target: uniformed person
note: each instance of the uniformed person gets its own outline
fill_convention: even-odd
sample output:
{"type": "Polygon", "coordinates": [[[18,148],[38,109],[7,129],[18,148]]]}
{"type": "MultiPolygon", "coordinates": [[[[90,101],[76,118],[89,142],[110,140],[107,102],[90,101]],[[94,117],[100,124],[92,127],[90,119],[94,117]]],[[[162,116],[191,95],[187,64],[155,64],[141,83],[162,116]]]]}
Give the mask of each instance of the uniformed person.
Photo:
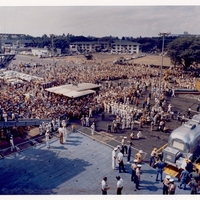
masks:
{"type": "Polygon", "coordinates": [[[141,165],[139,164],[138,163],[136,168],[135,172],[136,170],[135,178],[134,183],[135,181],[135,191],[138,190],[140,190],[139,186],[140,180],[140,173],[141,165]]]}
{"type": "Polygon", "coordinates": [[[126,141],[127,137],[123,137],[122,141],[121,142],[122,148],[122,152],[123,156],[125,152],[127,155],[127,145],[125,143],[125,139],[126,141]]]}
{"type": "Polygon", "coordinates": [[[170,195],[174,195],[175,194],[176,186],[174,182],[174,179],[170,178],[169,180],[168,193],[170,195]]]}
{"type": "Polygon", "coordinates": [[[137,158],[138,164],[140,164],[142,163],[142,155],[143,151],[142,150],[138,150],[140,151],[135,155],[136,160],[137,158]]]}
{"type": "Polygon", "coordinates": [[[137,159],[134,159],[133,164],[131,166],[132,172],[131,177],[131,181],[134,181],[135,179],[136,171],[137,165],[137,161],[138,163],[137,159]]]}
{"type": "Polygon", "coordinates": [[[116,164],[117,152],[118,148],[116,147],[115,147],[112,152],[112,169],[116,169],[116,164]]]}
{"type": "Polygon", "coordinates": [[[47,148],[50,148],[50,144],[49,131],[47,130],[45,134],[46,144],[47,148]]]}
{"type": "Polygon", "coordinates": [[[191,181],[187,184],[189,185],[191,189],[191,193],[189,194],[197,194],[198,192],[198,184],[194,178],[191,178],[191,181]]]}
{"type": "Polygon", "coordinates": [[[60,141],[60,144],[63,144],[64,131],[62,127],[61,127],[58,129],[60,141]]]}
{"type": "Polygon", "coordinates": [[[107,191],[110,187],[108,185],[107,181],[107,177],[104,177],[102,181],[101,180],[101,185],[102,195],[107,195],[107,191]]]}
{"type": "Polygon", "coordinates": [[[157,153],[157,148],[154,148],[151,153],[150,156],[150,161],[149,165],[153,167],[154,166],[157,153]]]}
{"type": "Polygon", "coordinates": [[[91,135],[94,135],[95,125],[94,121],[91,126],[91,135]]]}
{"type": "Polygon", "coordinates": [[[163,162],[159,159],[158,160],[155,164],[155,165],[157,168],[157,169],[156,181],[160,181],[158,180],[159,173],[160,175],[160,180],[162,183],[163,179],[162,180],[163,176],[162,178],[163,172],[163,170],[165,166],[165,163],[163,162]]]}
{"type": "Polygon", "coordinates": [[[168,194],[168,190],[170,182],[169,181],[171,177],[168,175],[166,175],[166,176],[162,183],[163,183],[163,195],[167,195],[168,194]]]}
{"type": "Polygon", "coordinates": [[[123,184],[123,179],[119,176],[116,177],[117,181],[117,195],[121,195],[122,194],[123,184]]]}

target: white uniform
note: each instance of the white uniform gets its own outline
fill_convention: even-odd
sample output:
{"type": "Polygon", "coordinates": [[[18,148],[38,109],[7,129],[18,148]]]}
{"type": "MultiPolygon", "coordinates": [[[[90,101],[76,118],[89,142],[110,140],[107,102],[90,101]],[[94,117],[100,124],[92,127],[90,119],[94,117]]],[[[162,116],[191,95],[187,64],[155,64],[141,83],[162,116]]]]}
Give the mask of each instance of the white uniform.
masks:
{"type": "Polygon", "coordinates": [[[112,169],[116,169],[116,162],[117,154],[117,150],[113,150],[112,153],[112,169]]]}
{"type": "Polygon", "coordinates": [[[50,148],[50,143],[49,132],[47,130],[45,134],[46,144],[47,148],[50,148]]]}
{"type": "Polygon", "coordinates": [[[86,126],[90,127],[89,126],[89,117],[87,115],[85,118],[86,126]]]}
{"type": "Polygon", "coordinates": [[[10,139],[11,149],[12,152],[14,150],[15,146],[14,147],[13,137],[11,135],[10,139]]]}
{"type": "Polygon", "coordinates": [[[117,181],[117,188],[122,188],[123,186],[123,179],[121,177],[120,180],[117,181]]]}
{"type": "Polygon", "coordinates": [[[91,134],[94,135],[95,126],[94,123],[91,125],[91,134]]]}

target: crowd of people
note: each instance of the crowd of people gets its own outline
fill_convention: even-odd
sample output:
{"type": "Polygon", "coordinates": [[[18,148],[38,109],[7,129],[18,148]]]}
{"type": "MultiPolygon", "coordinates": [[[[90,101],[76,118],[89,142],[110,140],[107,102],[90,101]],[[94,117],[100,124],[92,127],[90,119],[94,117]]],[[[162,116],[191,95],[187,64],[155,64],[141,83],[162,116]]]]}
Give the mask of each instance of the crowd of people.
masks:
{"type": "MultiPolygon", "coordinates": [[[[149,106],[149,97],[145,98],[145,102],[140,102],[140,97],[144,90],[152,88],[152,96],[154,97],[158,95],[159,69],[144,65],[126,66],[126,67],[119,65],[99,63],[82,63],[66,62],[55,67],[50,64],[29,68],[21,67],[17,65],[13,65],[9,68],[13,70],[38,76],[43,78],[43,81],[36,80],[32,80],[29,82],[25,82],[14,85],[10,84],[6,84],[2,79],[1,85],[0,98],[0,104],[2,112],[1,117],[6,121],[6,117],[3,118],[3,113],[7,115],[7,119],[18,118],[38,118],[45,119],[56,118],[66,114],[71,118],[80,118],[83,114],[85,115],[89,114],[89,107],[94,112],[102,111],[104,108],[108,113],[111,106],[112,112],[124,117],[128,116],[132,111],[129,105],[133,105],[137,107],[140,103],[144,108],[149,106]],[[79,83],[85,82],[101,84],[100,91],[94,94],[74,99],[59,95],[47,92],[43,86],[46,83],[52,83],[51,86],[56,86],[64,84],[69,84],[74,82],[79,83]],[[111,80],[120,80],[126,78],[126,82],[119,81],[118,84],[114,84],[111,80]],[[103,85],[101,81],[105,81],[103,85]]],[[[173,88],[170,85],[167,81],[163,81],[161,89],[165,92],[173,88]]],[[[184,77],[185,80],[192,81],[194,86],[195,81],[189,77],[188,78],[184,77]]],[[[182,76],[180,75],[176,77],[182,80],[182,76]]]]}
{"type": "MultiPolygon", "coordinates": [[[[180,169],[181,171],[179,177],[179,185],[177,186],[173,177],[167,175],[163,179],[163,170],[167,165],[163,161],[162,153],[158,152],[158,148],[154,148],[151,153],[149,165],[157,170],[155,180],[162,182],[162,195],[174,195],[176,192],[176,188],[187,190],[186,189],[187,185],[190,189],[190,194],[198,194],[199,189],[200,177],[198,169],[194,169],[192,162],[188,159],[185,159],[185,165],[180,169]],[[184,186],[182,189],[182,184],[184,186]]],[[[127,171],[124,165],[124,157],[128,156],[127,157],[127,164],[131,164],[131,180],[135,185],[135,191],[140,190],[140,183],[142,179],[141,176],[141,171],[143,163],[143,152],[144,151],[140,150],[133,156],[131,150],[132,142],[127,146],[125,143],[125,136],[122,140],[121,146],[119,145],[112,150],[112,170],[118,169],[120,174],[123,171],[125,174],[127,171]]],[[[118,181],[121,179],[121,182],[118,182],[117,183],[117,190],[116,194],[122,194],[123,184],[123,180],[118,175],[117,177],[116,177],[118,181]]],[[[105,181],[108,181],[106,176],[106,180],[102,181],[102,194],[107,194],[107,190],[109,189],[109,186],[105,187],[105,181]]]]}
{"type": "MultiPolygon", "coordinates": [[[[163,79],[161,86],[159,84],[160,77],[158,68],[154,68],[149,65],[139,64],[123,67],[125,66],[108,63],[95,63],[85,62],[81,63],[69,61],[64,64],[57,64],[56,67],[50,64],[29,68],[21,67],[17,65],[11,65],[9,69],[42,77],[44,80],[32,80],[29,82],[25,81],[17,84],[9,84],[4,80],[1,81],[0,100],[0,116],[2,121],[25,119],[35,118],[42,119],[51,119],[53,123],[46,125],[41,125],[41,134],[45,134],[48,149],[50,146],[48,141],[50,129],[58,131],[61,118],[70,119],[80,119],[83,126],[92,126],[89,123],[89,117],[96,113],[111,113],[117,117],[112,123],[108,125],[108,132],[117,132],[124,129],[128,129],[133,130],[136,123],[141,127],[145,124],[150,125],[150,132],[156,127],[163,132],[168,130],[166,123],[168,117],[174,117],[166,102],[164,93],[174,96],[174,85],[163,79]],[[46,87],[57,86],[65,84],[76,84],[84,82],[93,83],[101,85],[100,90],[93,94],[77,98],[69,98],[62,95],[51,93],[45,90],[46,87]],[[147,96],[143,94],[150,90],[147,96]]],[[[177,87],[194,89],[196,80],[189,75],[182,75],[180,70],[173,71],[177,83],[177,87]]],[[[139,190],[140,171],[142,164],[138,154],[132,165],[132,170],[136,170],[132,174],[132,179],[135,183],[135,189],[139,190]]],[[[113,151],[119,151],[116,157],[118,163],[113,163],[114,170],[118,164],[119,168],[119,172],[126,172],[123,163],[123,158],[125,151],[129,152],[129,158],[128,162],[130,162],[130,148],[124,149],[120,147],[113,151]]],[[[117,193],[121,193],[123,185],[120,177],[117,177],[119,188],[117,193]]],[[[106,178],[102,183],[102,193],[109,189],[106,184],[106,178]]],[[[59,138],[63,138],[64,133],[61,130],[59,138]]],[[[171,180],[169,185],[175,183],[171,180]]],[[[62,139],[59,141],[63,143],[62,139]]]]}

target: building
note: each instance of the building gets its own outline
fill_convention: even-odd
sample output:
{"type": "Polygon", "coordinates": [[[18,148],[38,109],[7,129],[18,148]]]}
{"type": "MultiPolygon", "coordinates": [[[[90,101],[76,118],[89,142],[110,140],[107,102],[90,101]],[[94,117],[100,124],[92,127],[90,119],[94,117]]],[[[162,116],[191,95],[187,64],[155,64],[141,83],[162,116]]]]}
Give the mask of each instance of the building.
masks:
{"type": "Polygon", "coordinates": [[[70,44],[70,51],[75,52],[81,52],[79,53],[86,52],[94,52],[98,51],[98,49],[104,50],[109,48],[109,43],[107,42],[90,41],[89,41],[85,41],[81,42],[74,42],[70,44]]]}
{"type": "Polygon", "coordinates": [[[140,51],[140,45],[139,43],[123,40],[119,40],[117,41],[116,41],[112,44],[111,53],[119,53],[134,54],[138,54],[140,51]]]}
{"type": "MultiPolygon", "coordinates": [[[[38,56],[39,57],[44,58],[48,57],[53,56],[52,53],[52,51],[47,49],[48,48],[32,48],[31,51],[34,56],[38,56]]],[[[57,47],[55,55],[61,55],[61,49],[58,49],[57,47]]]]}
{"type": "Polygon", "coordinates": [[[100,52],[98,51],[104,52],[106,51],[112,53],[121,53],[134,54],[134,53],[138,54],[140,51],[140,44],[138,43],[122,40],[117,40],[111,43],[104,41],[96,41],[78,42],[74,42],[70,44],[70,51],[73,52],[77,52],[81,53],[86,52],[100,52]]]}

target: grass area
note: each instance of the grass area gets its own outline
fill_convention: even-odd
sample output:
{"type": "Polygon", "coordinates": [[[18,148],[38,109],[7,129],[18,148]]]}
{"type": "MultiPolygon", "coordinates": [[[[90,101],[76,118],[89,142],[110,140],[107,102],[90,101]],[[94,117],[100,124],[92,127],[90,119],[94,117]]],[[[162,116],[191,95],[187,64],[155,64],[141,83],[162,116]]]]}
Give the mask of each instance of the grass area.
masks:
{"type": "MultiPolygon", "coordinates": [[[[96,62],[109,63],[113,63],[113,61],[114,61],[121,57],[128,58],[130,58],[134,55],[129,55],[117,54],[119,55],[111,54],[99,54],[95,53],[97,54],[93,54],[93,60],[88,60],[83,56],[85,55],[68,56],[64,58],[65,60],[70,61],[82,63],[85,62],[91,63],[96,62]]],[[[146,55],[145,57],[134,59],[128,62],[144,64],[148,64],[161,65],[161,56],[153,55],[146,55]]],[[[163,66],[170,66],[171,64],[170,58],[168,57],[164,57],[163,60],[163,66]]]]}

